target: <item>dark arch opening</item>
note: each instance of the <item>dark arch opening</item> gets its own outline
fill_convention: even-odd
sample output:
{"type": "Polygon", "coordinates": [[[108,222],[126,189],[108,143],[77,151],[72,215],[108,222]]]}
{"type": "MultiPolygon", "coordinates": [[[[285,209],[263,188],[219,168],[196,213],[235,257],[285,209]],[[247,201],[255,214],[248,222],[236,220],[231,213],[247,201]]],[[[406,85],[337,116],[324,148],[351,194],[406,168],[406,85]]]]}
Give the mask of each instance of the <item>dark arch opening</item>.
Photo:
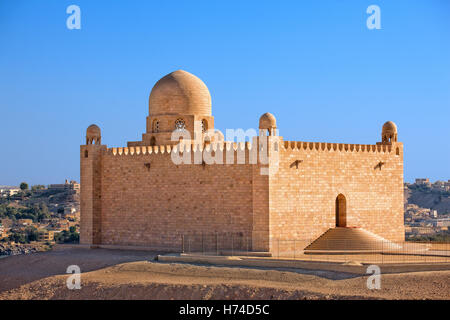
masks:
{"type": "Polygon", "coordinates": [[[204,120],[201,120],[201,124],[202,130],[203,133],[207,131],[208,129],[208,124],[206,119],[202,119],[204,120]]]}
{"type": "Polygon", "coordinates": [[[211,141],[211,138],[207,135],[205,135],[204,138],[204,143],[205,145],[209,145],[211,141]]]}
{"type": "Polygon", "coordinates": [[[88,152],[89,151],[85,150],[84,157],[87,158],[88,158],[88,152]]]}
{"type": "Polygon", "coordinates": [[[346,199],[344,195],[343,194],[339,194],[336,198],[336,227],[345,227],[347,226],[346,219],[346,199]]]}
{"type": "Polygon", "coordinates": [[[156,144],[156,139],[153,135],[150,140],[150,146],[155,146],[156,144]]]}

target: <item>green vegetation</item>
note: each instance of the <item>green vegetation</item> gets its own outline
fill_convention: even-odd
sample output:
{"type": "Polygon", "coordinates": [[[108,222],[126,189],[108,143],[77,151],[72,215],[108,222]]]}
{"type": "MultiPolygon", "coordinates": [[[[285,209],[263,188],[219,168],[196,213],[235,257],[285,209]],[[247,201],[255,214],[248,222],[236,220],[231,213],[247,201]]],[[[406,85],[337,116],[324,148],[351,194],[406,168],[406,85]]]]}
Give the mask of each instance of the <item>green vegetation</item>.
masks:
{"type": "Polygon", "coordinates": [[[23,244],[25,243],[29,243],[32,241],[37,241],[39,236],[38,230],[35,227],[32,226],[28,227],[24,230],[16,230],[12,231],[8,238],[6,238],[2,239],[3,242],[10,241],[14,241],[14,242],[23,244]]]}
{"type": "Polygon", "coordinates": [[[431,188],[431,187],[427,185],[415,184],[410,184],[412,185],[408,185],[408,187],[410,190],[414,190],[427,194],[434,194],[444,196],[450,196],[450,191],[440,190],[435,188],[431,188]]]}
{"type": "Polygon", "coordinates": [[[0,204],[0,219],[5,218],[9,218],[14,221],[20,219],[31,219],[35,222],[39,222],[43,220],[51,217],[47,206],[44,202],[40,202],[42,203],[32,205],[25,208],[18,208],[9,206],[6,204],[0,204]]]}
{"type": "Polygon", "coordinates": [[[445,232],[432,235],[419,235],[411,237],[406,239],[408,241],[427,242],[450,242],[450,231],[445,232]]]}
{"type": "Polygon", "coordinates": [[[44,185],[34,185],[31,187],[31,191],[33,191],[42,190],[46,188],[44,185]]]}
{"type": "Polygon", "coordinates": [[[23,190],[21,191],[28,190],[28,186],[29,187],[27,183],[26,182],[22,182],[20,185],[20,189],[23,190]]]}
{"type": "Polygon", "coordinates": [[[57,234],[55,234],[55,241],[58,243],[78,243],[79,241],[79,233],[76,232],[76,228],[72,226],[72,227],[69,228],[69,232],[65,230],[57,234]]]}

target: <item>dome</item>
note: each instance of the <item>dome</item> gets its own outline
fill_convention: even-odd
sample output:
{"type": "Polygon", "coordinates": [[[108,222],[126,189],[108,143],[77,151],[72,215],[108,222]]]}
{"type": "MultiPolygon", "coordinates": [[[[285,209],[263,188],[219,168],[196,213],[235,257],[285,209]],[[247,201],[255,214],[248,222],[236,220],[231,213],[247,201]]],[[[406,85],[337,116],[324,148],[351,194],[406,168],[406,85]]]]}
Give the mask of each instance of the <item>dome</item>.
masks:
{"type": "Polygon", "coordinates": [[[391,121],[388,121],[383,125],[382,130],[383,132],[388,133],[397,133],[397,127],[395,123],[391,121]]]}
{"type": "Polygon", "coordinates": [[[99,127],[97,125],[93,124],[87,128],[87,131],[86,135],[89,136],[101,136],[101,131],[99,127]]]}
{"type": "Polygon", "coordinates": [[[97,125],[93,124],[87,128],[86,135],[86,144],[91,144],[95,142],[97,144],[101,142],[101,131],[99,127],[97,125]]]}
{"type": "Polygon", "coordinates": [[[398,137],[397,128],[396,124],[394,122],[390,121],[389,121],[385,123],[382,128],[382,142],[388,143],[393,142],[397,142],[398,137]]]}
{"type": "Polygon", "coordinates": [[[188,72],[181,70],[177,70],[161,78],[153,87],[149,99],[149,116],[172,114],[197,115],[211,116],[211,97],[208,88],[199,78],[188,72]]]}
{"type": "Polygon", "coordinates": [[[259,128],[262,129],[267,129],[276,128],[276,120],[273,114],[269,113],[265,113],[260,117],[259,124],[259,128]]]}

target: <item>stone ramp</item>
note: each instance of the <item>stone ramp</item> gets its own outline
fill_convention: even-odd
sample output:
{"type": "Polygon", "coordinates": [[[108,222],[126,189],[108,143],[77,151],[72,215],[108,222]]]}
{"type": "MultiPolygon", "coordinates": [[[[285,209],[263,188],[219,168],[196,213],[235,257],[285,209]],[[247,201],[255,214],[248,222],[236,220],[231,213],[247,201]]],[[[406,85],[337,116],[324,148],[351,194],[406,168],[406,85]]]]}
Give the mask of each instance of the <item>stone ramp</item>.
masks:
{"type": "Polygon", "coordinates": [[[320,251],[327,252],[331,251],[342,252],[349,252],[347,251],[359,252],[390,251],[401,250],[402,246],[394,243],[362,228],[352,227],[336,227],[328,230],[304,249],[306,253],[310,252],[311,253],[320,251]]]}

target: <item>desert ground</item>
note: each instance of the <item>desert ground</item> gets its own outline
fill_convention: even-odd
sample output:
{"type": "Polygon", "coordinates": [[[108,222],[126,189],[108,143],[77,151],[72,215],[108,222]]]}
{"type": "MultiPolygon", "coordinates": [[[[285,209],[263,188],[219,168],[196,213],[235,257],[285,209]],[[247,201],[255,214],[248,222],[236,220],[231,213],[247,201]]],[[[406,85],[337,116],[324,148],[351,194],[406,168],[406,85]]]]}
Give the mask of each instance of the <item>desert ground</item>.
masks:
{"type": "Polygon", "coordinates": [[[177,263],[163,263],[153,260],[158,253],[128,250],[88,249],[61,246],[47,252],[15,256],[0,259],[0,299],[231,299],[450,299],[450,271],[419,272],[381,275],[381,290],[368,290],[366,284],[367,276],[356,276],[348,273],[291,269],[273,270],[258,268],[207,266],[177,263]],[[78,265],[81,270],[81,289],[69,290],[66,285],[67,277],[66,270],[69,265],[78,265]]]}

